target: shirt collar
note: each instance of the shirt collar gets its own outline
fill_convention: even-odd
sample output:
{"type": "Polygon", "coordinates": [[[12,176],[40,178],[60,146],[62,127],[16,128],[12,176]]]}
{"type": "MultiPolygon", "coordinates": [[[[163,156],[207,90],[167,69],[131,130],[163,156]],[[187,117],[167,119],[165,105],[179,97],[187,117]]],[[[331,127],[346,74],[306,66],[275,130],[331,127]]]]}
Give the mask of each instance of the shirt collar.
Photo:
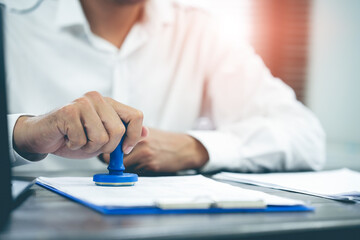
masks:
{"type": "Polygon", "coordinates": [[[60,28],[64,28],[78,25],[83,26],[88,26],[88,23],[80,3],[78,0],[72,0],[68,1],[64,0],[59,0],[58,2],[58,6],[56,18],[56,25],[60,28]]]}
{"type": "MultiPolygon", "coordinates": [[[[64,28],[78,25],[83,26],[86,28],[88,27],[88,22],[84,13],[81,5],[78,0],[72,0],[68,1],[64,0],[58,0],[58,8],[56,18],[56,25],[60,28],[64,28]]],[[[146,7],[145,5],[144,20],[146,22],[150,22],[154,24],[169,24],[173,22],[174,18],[173,14],[173,10],[171,6],[172,2],[171,1],[157,0],[147,0],[146,7]]]]}

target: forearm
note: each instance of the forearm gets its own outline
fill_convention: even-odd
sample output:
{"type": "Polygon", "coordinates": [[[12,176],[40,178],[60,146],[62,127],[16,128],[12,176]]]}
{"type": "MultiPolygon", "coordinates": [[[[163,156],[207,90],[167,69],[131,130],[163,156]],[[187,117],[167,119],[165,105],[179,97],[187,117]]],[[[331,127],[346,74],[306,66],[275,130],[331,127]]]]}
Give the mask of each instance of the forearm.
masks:
{"type": "Polygon", "coordinates": [[[209,159],[209,155],[207,150],[201,142],[200,142],[195,138],[189,135],[184,135],[184,142],[188,143],[184,145],[184,149],[181,150],[183,156],[181,156],[182,160],[184,163],[184,167],[181,168],[185,169],[199,169],[205,165],[208,161],[209,159]]]}
{"type": "Polygon", "coordinates": [[[209,153],[209,162],[200,170],[207,171],[229,170],[247,172],[288,171],[301,170],[320,169],[325,161],[325,144],[324,133],[318,121],[309,110],[297,101],[293,90],[279,79],[273,77],[260,58],[255,54],[251,48],[245,45],[238,49],[229,49],[224,43],[219,46],[219,54],[213,57],[214,61],[209,68],[207,89],[206,93],[211,101],[211,109],[202,109],[202,112],[208,112],[215,130],[203,133],[196,131],[193,135],[205,146],[209,153]]]}
{"type": "Polygon", "coordinates": [[[190,134],[199,140],[206,148],[209,154],[209,162],[200,170],[203,172],[209,172],[222,170],[226,170],[246,172],[290,171],[299,170],[317,170],[321,168],[325,160],[325,135],[318,121],[312,116],[302,112],[302,119],[295,115],[272,117],[254,117],[216,130],[208,131],[191,131],[190,134]]]}
{"type": "Polygon", "coordinates": [[[28,164],[32,162],[32,161],[24,156],[19,154],[20,153],[16,151],[14,147],[14,140],[13,142],[14,134],[14,129],[17,122],[20,117],[23,116],[28,115],[24,113],[20,113],[22,114],[9,114],[7,115],[8,123],[8,127],[9,149],[10,157],[12,164],[13,167],[28,164]]]}
{"type": "Polygon", "coordinates": [[[30,161],[38,161],[43,159],[49,154],[45,153],[38,153],[34,147],[33,149],[34,144],[31,142],[35,141],[28,137],[32,135],[30,131],[35,131],[38,129],[33,129],[32,127],[28,127],[28,122],[31,121],[33,116],[25,115],[18,118],[15,124],[13,132],[13,136],[12,141],[14,150],[22,157],[30,161]]]}

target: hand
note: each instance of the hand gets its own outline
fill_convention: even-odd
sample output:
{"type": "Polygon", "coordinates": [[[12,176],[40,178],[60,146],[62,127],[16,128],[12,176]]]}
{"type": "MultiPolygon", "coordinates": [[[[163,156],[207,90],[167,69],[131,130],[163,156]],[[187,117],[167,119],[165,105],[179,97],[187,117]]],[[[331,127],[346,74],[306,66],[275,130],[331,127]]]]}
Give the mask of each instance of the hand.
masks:
{"type": "Polygon", "coordinates": [[[70,104],[44,115],[31,117],[27,116],[23,116],[19,118],[14,128],[13,140],[15,150],[21,155],[31,160],[38,160],[50,153],[64,157],[71,158],[87,158],[99,155],[101,153],[109,153],[113,151],[119,143],[125,131],[124,123],[128,125],[123,145],[123,152],[130,153],[139,140],[147,135],[147,129],[142,126],[143,118],[142,112],[120,103],[110,98],[102,97],[98,92],[88,92],[84,96],[77,99],[70,104]]]}
{"type": "MultiPolygon", "coordinates": [[[[209,160],[208,152],[201,143],[194,138],[186,134],[166,132],[150,128],[148,136],[138,143],[132,152],[124,157],[124,163],[127,172],[135,172],[141,175],[157,174],[164,173],[174,173],[181,170],[192,169],[197,169],[203,166],[209,160]]],[[[107,162],[109,162],[109,154],[105,154],[101,157],[107,162]]]]}

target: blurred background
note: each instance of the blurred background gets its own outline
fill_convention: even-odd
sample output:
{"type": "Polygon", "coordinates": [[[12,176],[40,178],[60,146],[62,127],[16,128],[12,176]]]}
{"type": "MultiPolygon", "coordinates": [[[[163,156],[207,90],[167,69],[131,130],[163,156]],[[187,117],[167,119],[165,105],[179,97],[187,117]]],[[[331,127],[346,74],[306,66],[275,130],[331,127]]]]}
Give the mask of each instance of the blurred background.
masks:
{"type": "Polygon", "coordinates": [[[360,169],[360,14],[360,0],[354,0],[197,0],[177,0],[180,2],[203,8],[215,16],[225,31],[234,38],[249,41],[255,49],[262,57],[274,76],[279,77],[294,89],[298,99],[310,108],[319,118],[327,134],[327,160],[326,169],[345,167],[360,169]]]}

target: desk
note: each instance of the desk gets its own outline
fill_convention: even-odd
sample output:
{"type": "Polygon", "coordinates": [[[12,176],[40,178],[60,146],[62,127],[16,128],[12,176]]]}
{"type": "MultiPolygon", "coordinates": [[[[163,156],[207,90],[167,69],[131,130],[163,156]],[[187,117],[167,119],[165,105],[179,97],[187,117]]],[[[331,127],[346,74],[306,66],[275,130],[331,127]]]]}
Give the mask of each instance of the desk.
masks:
{"type": "MultiPolygon", "coordinates": [[[[240,184],[233,184],[250,189],[259,190],[276,195],[295,198],[311,202],[316,209],[315,212],[285,213],[251,213],[217,214],[169,215],[116,216],[105,216],[36,185],[32,187],[32,194],[13,212],[8,226],[0,235],[0,239],[133,239],[137,238],[144,239],[217,239],[221,238],[242,239],[342,239],[350,238],[355,239],[360,239],[360,204],[346,204],[329,200],[304,195],[240,184]]],[[[83,173],[56,172],[58,173],[35,173],[34,176],[92,176],[93,172],[83,173]]]]}

